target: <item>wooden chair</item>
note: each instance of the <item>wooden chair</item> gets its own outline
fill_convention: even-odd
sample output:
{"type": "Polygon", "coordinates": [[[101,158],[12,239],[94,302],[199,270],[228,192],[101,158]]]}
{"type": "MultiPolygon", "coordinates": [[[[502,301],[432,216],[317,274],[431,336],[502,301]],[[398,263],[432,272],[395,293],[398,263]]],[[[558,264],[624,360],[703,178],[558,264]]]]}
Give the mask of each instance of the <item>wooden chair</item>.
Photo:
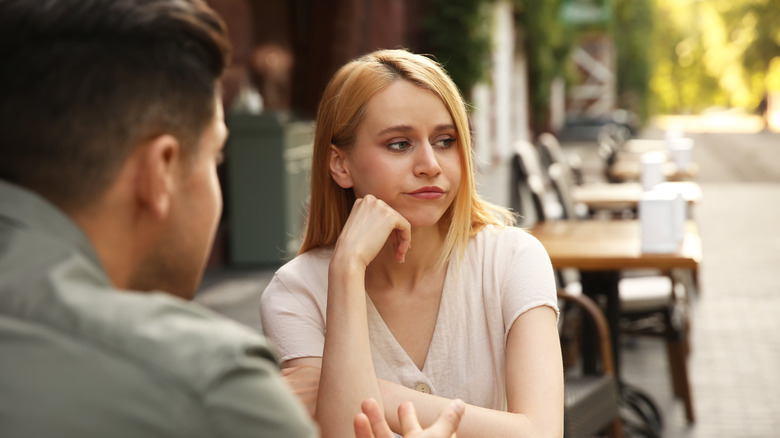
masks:
{"type": "Polygon", "coordinates": [[[562,307],[562,319],[571,314],[572,307],[580,311],[578,315],[584,315],[588,321],[594,325],[597,333],[601,365],[601,373],[596,375],[570,374],[565,375],[564,430],[564,437],[569,438],[591,437],[605,431],[610,438],[618,438],[623,436],[619,407],[619,390],[613,363],[611,341],[608,324],[601,310],[592,300],[585,296],[571,295],[560,289],[557,296],[565,303],[562,307]]]}
{"type": "Polygon", "coordinates": [[[581,159],[576,153],[565,154],[557,138],[552,134],[548,132],[544,132],[537,137],[537,142],[542,165],[547,168],[556,163],[565,168],[567,172],[571,174],[574,184],[579,185],[583,183],[584,178],[581,159]]]}

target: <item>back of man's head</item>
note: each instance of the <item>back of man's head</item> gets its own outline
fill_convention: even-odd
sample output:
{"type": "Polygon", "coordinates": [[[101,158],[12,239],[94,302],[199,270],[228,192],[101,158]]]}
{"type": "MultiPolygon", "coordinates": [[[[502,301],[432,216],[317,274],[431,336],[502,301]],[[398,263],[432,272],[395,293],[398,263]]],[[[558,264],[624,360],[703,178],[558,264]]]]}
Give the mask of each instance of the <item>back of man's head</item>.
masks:
{"type": "Polygon", "coordinates": [[[182,145],[185,158],[197,149],[200,136],[214,116],[214,101],[218,80],[229,57],[229,43],[224,23],[202,0],[0,0],[0,111],[0,178],[35,191],[63,209],[74,211],[90,205],[110,184],[135,145],[165,133],[174,135],[182,145]]]}

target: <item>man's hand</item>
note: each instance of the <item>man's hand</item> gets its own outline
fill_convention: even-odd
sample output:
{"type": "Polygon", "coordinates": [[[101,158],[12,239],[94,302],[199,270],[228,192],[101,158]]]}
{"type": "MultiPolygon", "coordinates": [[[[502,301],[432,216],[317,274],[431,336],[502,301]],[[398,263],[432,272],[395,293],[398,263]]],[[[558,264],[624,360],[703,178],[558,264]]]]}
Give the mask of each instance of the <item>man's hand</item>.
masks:
{"type": "MultiPolygon", "coordinates": [[[[454,438],[465,409],[465,404],[460,400],[454,400],[451,404],[440,413],[435,423],[426,429],[422,429],[417,418],[415,409],[411,402],[402,403],[398,409],[399,418],[401,423],[403,438],[454,438]]],[[[354,426],[356,438],[394,438],[393,433],[389,427],[383,414],[380,410],[376,401],[372,399],[366,399],[361,406],[363,413],[357,414],[354,420],[354,426]]]]}

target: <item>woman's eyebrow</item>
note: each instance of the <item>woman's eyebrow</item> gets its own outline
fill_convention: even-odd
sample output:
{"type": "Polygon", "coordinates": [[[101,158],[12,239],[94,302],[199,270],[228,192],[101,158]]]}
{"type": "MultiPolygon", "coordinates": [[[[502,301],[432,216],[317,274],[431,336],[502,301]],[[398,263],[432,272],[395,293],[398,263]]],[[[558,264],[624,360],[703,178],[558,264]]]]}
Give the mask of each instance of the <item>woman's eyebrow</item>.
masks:
{"type": "MultiPolygon", "coordinates": [[[[412,132],[415,130],[411,125],[396,125],[385,128],[380,131],[377,135],[380,136],[391,133],[407,133],[412,132]]],[[[446,123],[442,123],[444,124],[439,124],[434,127],[434,131],[437,132],[449,130],[456,130],[455,124],[446,123]]]]}
{"type": "Polygon", "coordinates": [[[457,130],[454,124],[440,124],[435,126],[434,131],[457,130]]]}
{"type": "Polygon", "coordinates": [[[414,131],[413,127],[409,125],[395,125],[381,130],[377,135],[380,136],[390,133],[408,133],[414,131]]]}

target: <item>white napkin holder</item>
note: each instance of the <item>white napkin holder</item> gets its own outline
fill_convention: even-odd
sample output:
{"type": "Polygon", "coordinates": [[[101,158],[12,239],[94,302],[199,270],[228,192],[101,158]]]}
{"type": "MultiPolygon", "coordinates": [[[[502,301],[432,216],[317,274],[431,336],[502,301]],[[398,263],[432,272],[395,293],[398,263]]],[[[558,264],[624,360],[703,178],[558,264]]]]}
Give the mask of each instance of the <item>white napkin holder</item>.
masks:
{"type": "Polygon", "coordinates": [[[669,155],[676,165],[678,169],[683,170],[687,168],[690,164],[692,159],[692,151],[694,144],[693,139],[686,137],[679,137],[668,140],[668,145],[669,155]]]}
{"type": "Polygon", "coordinates": [[[684,136],[684,132],[681,124],[677,123],[672,123],[668,128],[665,133],[665,138],[668,142],[670,139],[682,137],[684,136]]]}
{"type": "Polygon", "coordinates": [[[644,193],[639,204],[639,218],[641,234],[641,251],[647,253],[671,253],[679,251],[684,240],[687,212],[687,205],[679,191],[671,190],[656,189],[644,193]]]}
{"type": "Polygon", "coordinates": [[[650,190],[658,184],[665,182],[665,176],[663,172],[663,166],[667,159],[667,155],[663,152],[647,152],[642,154],[640,159],[641,165],[641,173],[640,177],[643,189],[646,191],[650,190]]]}

